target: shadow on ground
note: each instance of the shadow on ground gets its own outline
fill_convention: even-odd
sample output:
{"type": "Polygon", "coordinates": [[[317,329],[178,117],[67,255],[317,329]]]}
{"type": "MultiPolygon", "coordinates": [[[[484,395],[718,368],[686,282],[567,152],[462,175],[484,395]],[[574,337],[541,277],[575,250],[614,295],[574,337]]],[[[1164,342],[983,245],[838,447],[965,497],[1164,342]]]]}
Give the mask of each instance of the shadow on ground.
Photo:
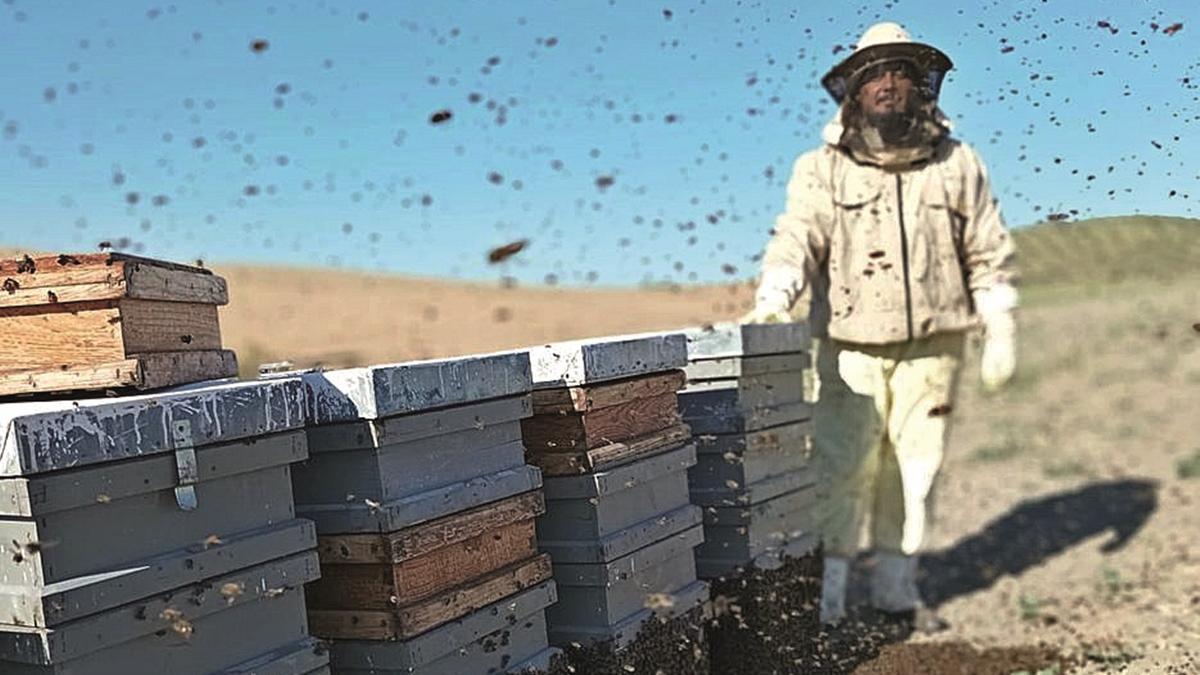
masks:
{"type": "MultiPolygon", "coordinates": [[[[988,588],[1005,574],[1016,575],[1096,535],[1112,533],[1101,549],[1106,553],[1118,551],[1141,529],[1158,507],[1157,482],[1141,479],[1126,479],[1089,484],[1073,491],[1052,494],[1021,502],[1006,514],[988,524],[980,533],[964,538],[951,547],[922,556],[920,575],[923,596],[934,607],[957,597],[988,588]]],[[[956,642],[900,645],[913,633],[907,625],[860,606],[837,633],[822,639],[814,658],[801,672],[871,675],[878,673],[909,673],[913,663],[925,664],[919,671],[928,675],[1001,672],[1005,674],[1024,669],[1034,672],[1052,662],[1067,664],[1041,647],[978,651],[956,642]]],[[[862,555],[853,568],[851,604],[866,603],[865,590],[871,559],[862,555]]]]}
{"type": "Polygon", "coordinates": [[[958,542],[951,548],[923,556],[921,563],[921,585],[925,600],[935,607],[956,597],[988,588],[1002,575],[1017,575],[1049,558],[1097,535],[1111,531],[1111,538],[1101,547],[1104,553],[1114,552],[1122,548],[1144,525],[1158,507],[1157,482],[1141,479],[1126,479],[1090,484],[1070,492],[1052,494],[1019,503],[1013,510],[989,524],[983,531],[958,542]]]}

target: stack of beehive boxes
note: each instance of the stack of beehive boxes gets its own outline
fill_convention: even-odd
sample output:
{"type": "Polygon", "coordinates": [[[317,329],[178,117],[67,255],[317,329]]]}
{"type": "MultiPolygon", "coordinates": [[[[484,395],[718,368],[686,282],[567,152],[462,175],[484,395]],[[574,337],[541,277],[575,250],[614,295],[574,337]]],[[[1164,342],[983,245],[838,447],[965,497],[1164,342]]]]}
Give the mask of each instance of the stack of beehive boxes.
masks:
{"type": "Polygon", "coordinates": [[[296,378],[270,382],[198,386],[146,396],[0,403],[0,574],[0,671],[8,675],[49,675],[53,673],[327,673],[328,656],[308,637],[303,585],[319,575],[313,524],[295,517],[289,466],[306,458],[304,387],[296,378]]]}
{"type": "Polygon", "coordinates": [[[0,396],[111,389],[145,390],[237,375],[235,354],[222,349],[217,307],[228,302],[225,280],[204,269],[112,253],[42,256],[0,261],[0,363],[0,396]]]}
{"type": "Polygon", "coordinates": [[[534,518],[543,511],[540,472],[526,464],[519,421],[531,414],[529,358],[526,354],[508,353],[302,374],[311,398],[308,433],[311,458],[294,473],[298,513],[317,523],[322,579],[307,589],[313,634],[331,641],[331,663],[337,673],[407,673],[467,675],[521,671],[546,667],[555,652],[547,644],[544,609],[556,600],[549,559],[537,551],[534,518]]]}
{"type": "Polygon", "coordinates": [[[551,643],[565,648],[575,671],[595,674],[635,672],[707,673],[699,610],[707,595],[707,585],[697,580],[693,548],[703,540],[699,509],[689,504],[687,469],[695,464],[695,447],[679,418],[677,392],[684,380],[681,370],[686,364],[686,342],[682,334],[615,337],[545,345],[529,350],[534,380],[534,416],[523,422],[523,436],[531,462],[542,468],[545,477],[546,513],[538,519],[539,546],[551,555],[560,601],[547,611],[551,643]]]}
{"type": "Polygon", "coordinates": [[[710,635],[714,671],[769,675],[793,672],[816,634],[820,570],[814,516],[817,474],[809,464],[811,403],[805,379],[811,375],[808,324],[726,325],[688,330],[688,384],[680,395],[681,412],[696,436],[699,460],[690,473],[692,502],[704,508],[705,543],[696,551],[699,575],[712,582],[714,603],[726,606],[725,616],[718,616],[710,635]],[[737,598],[736,603],[722,603],[721,598],[737,598]]]}

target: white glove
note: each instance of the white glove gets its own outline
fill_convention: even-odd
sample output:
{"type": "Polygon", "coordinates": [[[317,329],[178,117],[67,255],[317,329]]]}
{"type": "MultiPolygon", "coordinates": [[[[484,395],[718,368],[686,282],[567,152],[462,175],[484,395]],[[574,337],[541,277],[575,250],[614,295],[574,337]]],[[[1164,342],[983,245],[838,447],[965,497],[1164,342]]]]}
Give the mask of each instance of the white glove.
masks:
{"type": "Polygon", "coordinates": [[[1012,311],[1017,305],[1016,289],[1009,285],[1004,284],[976,291],[974,295],[975,302],[984,324],[985,335],[981,361],[981,378],[986,391],[995,392],[1012,380],[1016,365],[1016,326],[1012,311]]]}
{"type": "Polygon", "coordinates": [[[789,311],[795,301],[803,282],[788,270],[776,268],[765,270],[755,293],[755,309],[738,319],[740,324],[788,323],[793,320],[789,311]]]}

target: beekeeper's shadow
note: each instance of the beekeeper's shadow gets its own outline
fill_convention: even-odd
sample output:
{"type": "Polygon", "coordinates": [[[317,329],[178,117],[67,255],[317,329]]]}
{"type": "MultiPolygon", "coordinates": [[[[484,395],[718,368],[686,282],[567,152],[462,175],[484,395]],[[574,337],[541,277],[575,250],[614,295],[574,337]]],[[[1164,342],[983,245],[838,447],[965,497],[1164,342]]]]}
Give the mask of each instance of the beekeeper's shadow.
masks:
{"type": "Polygon", "coordinates": [[[1021,502],[1008,513],[993,521],[977,534],[967,537],[948,549],[928,553],[922,557],[919,574],[921,587],[927,602],[934,607],[961,595],[988,588],[1005,574],[1016,575],[1085,540],[1106,532],[1112,535],[1101,550],[1108,553],[1121,549],[1143,526],[1158,507],[1158,482],[1142,479],[1125,479],[1090,484],[1069,492],[1053,494],[1021,502]]]}

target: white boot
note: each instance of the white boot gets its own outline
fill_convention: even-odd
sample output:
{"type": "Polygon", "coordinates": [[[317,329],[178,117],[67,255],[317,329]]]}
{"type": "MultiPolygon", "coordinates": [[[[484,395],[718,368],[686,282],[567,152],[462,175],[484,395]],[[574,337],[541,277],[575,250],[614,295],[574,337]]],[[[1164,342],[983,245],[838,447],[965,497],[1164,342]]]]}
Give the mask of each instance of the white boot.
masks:
{"type": "Polygon", "coordinates": [[[916,583],[917,557],[889,552],[876,553],[876,563],[872,572],[870,582],[871,603],[874,607],[886,612],[903,612],[915,610],[922,605],[916,583]]]}
{"type": "Polygon", "coordinates": [[[850,563],[849,559],[840,557],[825,557],[821,594],[820,618],[821,624],[836,624],[844,618],[846,612],[845,605],[850,563]]]}
{"type": "Polygon", "coordinates": [[[904,614],[916,630],[928,634],[939,632],[948,628],[948,623],[933,610],[926,607],[920,596],[916,581],[917,557],[894,553],[878,553],[876,557],[876,564],[872,573],[870,586],[872,606],[887,613],[904,614]]]}

